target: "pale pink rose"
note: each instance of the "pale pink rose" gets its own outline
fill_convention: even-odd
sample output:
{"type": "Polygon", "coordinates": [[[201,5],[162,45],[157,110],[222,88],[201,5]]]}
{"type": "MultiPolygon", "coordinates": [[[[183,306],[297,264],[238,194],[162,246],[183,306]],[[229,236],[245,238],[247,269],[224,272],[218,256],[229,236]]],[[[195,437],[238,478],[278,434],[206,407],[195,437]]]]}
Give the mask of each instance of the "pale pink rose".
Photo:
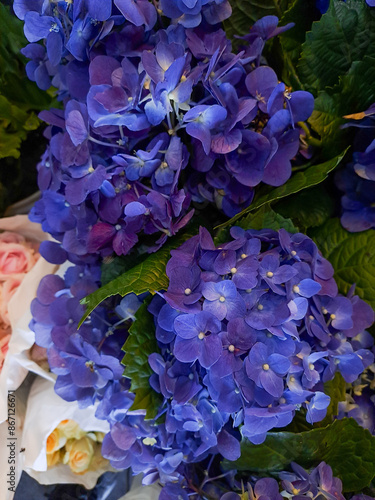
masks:
{"type": "Polygon", "coordinates": [[[6,325],[10,325],[10,322],[8,312],[8,305],[11,298],[17,290],[21,283],[25,275],[23,274],[19,274],[9,278],[4,282],[0,288],[0,320],[6,325]]]}
{"type": "Polygon", "coordinates": [[[0,341],[6,336],[10,334],[11,334],[11,327],[12,326],[8,325],[3,324],[0,320],[0,341]]]}
{"type": "Polygon", "coordinates": [[[26,273],[34,266],[39,257],[34,248],[29,246],[17,243],[6,243],[0,241],[0,279],[4,280],[11,275],[17,274],[26,273]]]}
{"type": "Polygon", "coordinates": [[[9,346],[9,343],[11,335],[8,332],[8,334],[1,338],[0,341],[0,371],[2,369],[9,346]]]}
{"type": "Polygon", "coordinates": [[[21,235],[20,234],[8,231],[3,231],[5,232],[0,233],[0,242],[3,243],[15,243],[22,244],[26,242],[25,238],[21,235]]]}

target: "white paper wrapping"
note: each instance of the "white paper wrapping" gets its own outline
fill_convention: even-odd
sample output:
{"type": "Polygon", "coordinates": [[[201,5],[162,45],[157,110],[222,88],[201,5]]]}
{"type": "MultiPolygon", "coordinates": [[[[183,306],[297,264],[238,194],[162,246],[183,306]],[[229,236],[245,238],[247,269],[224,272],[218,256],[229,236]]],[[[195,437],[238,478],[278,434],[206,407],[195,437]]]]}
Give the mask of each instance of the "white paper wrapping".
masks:
{"type": "Polygon", "coordinates": [[[4,422],[0,424],[0,442],[2,447],[0,455],[0,500],[12,500],[14,496],[12,489],[12,483],[7,483],[12,478],[7,474],[10,474],[10,467],[15,466],[15,487],[16,487],[20,479],[22,472],[23,452],[20,452],[21,448],[22,434],[26,409],[26,404],[29,387],[28,380],[15,392],[16,400],[16,406],[15,425],[16,429],[14,433],[14,437],[16,442],[16,451],[15,464],[13,465],[8,446],[14,439],[9,436],[8,423],[4,422]]]}
{"type": "MultiPolygon", "coordinates": [[[[17,290],[10,300],[8,306],[9,315],[12,331],[8,350],[0,376],[0,423],[5,421],[7,417],[7,396],[8,390],[16,390],[21,384],[29,371],[38,374],[53,381],[52,375],[44,370],[36,363],[29,358],[29,350],[35,341],[35,334],[29,329],[28,325],[31,319],[30,306],[32,300],[35,296],[39,283],[43,276],[57,272],[58,266],[49,263],[40,257],[33,268],[28,272],[17,290]]],[[[29,221],[27,215],[17,215],[17,216],[0,219],[0,231],[5,230],[20,234],[30,241],[39,242],[50,239],[49,235],[43,232],[40,225],[29,221]]]]}
{"type": "Polygon", "coordinates": [[[99,476],[106,471],[111,470],[110,466],[80,475],[72,473],[67,465],[59,465],[47,470],[46,443],[49,436],[62,420],[71,419],[77,422],[84,431],[94,431],[108,433],[109,425],[107,421],[98,420],[95,415],[97,405],[93,405],[85,409],[80,409],[76,402],[67,402],[60,398],[54,391],[54,382],[37,377],[31,388],[28,399],[22,437],[22,448],[26,449],[21,455],[23,463],[23,469],[41,484],[70,483],[81,484],[88,489],[94,488],[99,476]]]}

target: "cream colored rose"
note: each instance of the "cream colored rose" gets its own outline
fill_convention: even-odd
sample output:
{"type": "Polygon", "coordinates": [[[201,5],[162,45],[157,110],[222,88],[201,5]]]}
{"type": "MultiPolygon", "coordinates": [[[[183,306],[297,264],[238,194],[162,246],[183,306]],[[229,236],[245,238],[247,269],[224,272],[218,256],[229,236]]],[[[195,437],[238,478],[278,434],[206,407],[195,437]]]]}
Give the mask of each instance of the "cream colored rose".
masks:
{"type": "Polygon", "coordinates": [[[46,444],[46,452],[47,454],[51,454],[58,450],[60,450],[66,443],[67,439],[57,428],[48,436],[46,444]]]}
{"type": "Polygon", "coordinates": [[[56,465],[60,460],[61,450],[58,450],[52,453],[48,454],[47,455],[47,464],[48,468],[50,468],[56,465]]]}
{"type": "Polygon", "coordinates": [[[94,442],[86,436],[78,440],[69,440],[66,445],[66,453],[63,462],[68,464],[73,473],[78,474],[83,474],[89,470],[91,462],[93,458],[94,454],[94,442]]]}
{"type": "Polygon", "coordinates": [[[61,422],[57,427],[64,436],[68,439],[77,439],[77,440],[85,436],[86,432],[81,429],[79,425],[76,421],[70,419],[66,419],[61,422]]]}
{"type": "Polygon", "coordinates": [[[98,443],[102,443],[105,436],[107,434],[103,432],[96,431],[95,434],[96,440],[98,443]]]}

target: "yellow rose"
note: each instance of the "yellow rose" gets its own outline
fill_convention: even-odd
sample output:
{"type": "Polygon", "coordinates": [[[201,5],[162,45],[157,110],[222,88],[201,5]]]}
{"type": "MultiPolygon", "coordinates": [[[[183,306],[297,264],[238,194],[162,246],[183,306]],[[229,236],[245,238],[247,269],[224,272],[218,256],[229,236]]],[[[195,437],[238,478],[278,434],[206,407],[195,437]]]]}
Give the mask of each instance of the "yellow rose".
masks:
{"type": "Polygon", "coordinates": [[[73,420],[69,419],[68,419],[61,421],[61,423],[57,427],[62,434],[68,439],[79,439],[83,437],[86,433],[80,427],[78,423],[73,420]]]}
{"type": "Polygon", "coordinates": [[[102,443],[104,438],[106,434],[103,432],[101,432],[97,431],[96,433],[95,431],[96,440],[98,443],[102,443]]]}
{"type": "Polygon", "coordinates": [[[60,460],[60,450],[58,450],[53,453],[47,454],[47,464],[48,468],[50,468],[56,465],[60,460]]]}
{"type": "Polygon", "coordinates": [[[46,444],[46,452],[47,454],[51,454],[60,449],[64,446],[67,440],[65,436],[61,434],[58,428],[57,428],[48,436],[46,444]]]}
{"type": "Polygon", "coordinates": [[[66,447],[66,454],[64,458],[64,463],[68,463],[69,466],[72,471],[77,474],[84,474],[89,469],[94,453],[94,444],[92,440],[88,437],[84,437],[78,440],[71,440],[67,442],[66,447]]]}

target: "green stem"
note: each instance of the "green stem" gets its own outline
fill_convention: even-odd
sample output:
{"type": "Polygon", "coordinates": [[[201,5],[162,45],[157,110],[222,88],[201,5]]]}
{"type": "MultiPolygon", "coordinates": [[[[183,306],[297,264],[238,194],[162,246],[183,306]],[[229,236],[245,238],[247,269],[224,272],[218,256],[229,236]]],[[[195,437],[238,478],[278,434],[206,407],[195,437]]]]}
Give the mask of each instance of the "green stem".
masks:
{"type": "Polygon", "coordinates": [[[302,83],[299,78],[295,68],[289,56],[285,50],[284,53],[284,61],[285,61],[292,76],[297,84],[298,88],[299,89],[303,90],[304,88],[303,84],[302,83]]]}
{"type": "Polygon", "coordinates": [[[322,146],[322,141],[311,136],[307,139],[308,144],[309,144],[318,148],[321,148],[322,146]]]}
{"type": "Polygon", "coordinates": [[[281,19],[282,15],[282,12],[278,4],[278,0],[273,0],[273,1],[275,8],[276,11],[279,18],[281,19]]]}
{"type": "Polygon", "coordinates": [[[311,145],[320,148],[322,145],[322,141],[311,136],[310,130],[308,127],[305,122],[298,122],[298,126],[304,130],[306,134],[306,142],[311,145]]]}

